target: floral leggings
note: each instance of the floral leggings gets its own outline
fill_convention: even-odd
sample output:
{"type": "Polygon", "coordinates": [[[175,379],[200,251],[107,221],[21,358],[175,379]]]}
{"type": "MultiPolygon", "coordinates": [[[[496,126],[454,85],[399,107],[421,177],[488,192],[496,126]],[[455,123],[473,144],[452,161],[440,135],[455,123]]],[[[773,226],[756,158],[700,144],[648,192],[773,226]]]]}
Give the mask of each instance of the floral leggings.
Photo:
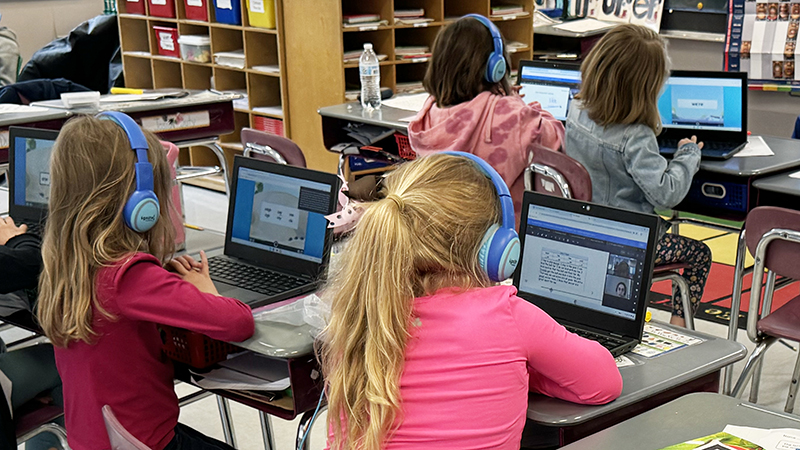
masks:
{"type": "MultiPolygon", "coordinates": [[[[657,242],[655,265],[663,264],[682,263],[690,264],[689,268],[684,269],[682,275],[688,283],[691,306],[694,313],[697,309],[702,296],[712,261],[711,252],[707,245],[702,242],[674,234],[666,234],[657,242]]],[[[683,306],[679,290],[673,284],[673,315],[684,317],[683,306]]]]}

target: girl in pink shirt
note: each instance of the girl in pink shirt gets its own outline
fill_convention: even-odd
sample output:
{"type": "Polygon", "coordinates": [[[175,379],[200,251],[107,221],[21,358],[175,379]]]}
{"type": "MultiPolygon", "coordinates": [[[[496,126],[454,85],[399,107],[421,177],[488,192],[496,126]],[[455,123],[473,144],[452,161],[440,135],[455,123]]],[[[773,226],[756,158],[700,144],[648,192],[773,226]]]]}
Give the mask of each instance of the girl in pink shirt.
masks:
{"type": "Polygon", "coordinates": [[[62,378],[66,428],[72,450],[95,450],[111,448],[100,408],[108,404],[125,429],[152,450],[189,448],[220,449],[231,448],[178,423],[179,406],[173,387],[173,364],[161,354],[161,341],[156,324],[165,324],[197,331],[219,340],[242,341],[253,335],[254,323],[249,307],[234,299],[219,297],[210,278],[204,253],[200,264],[185,255],[166,264],[173,252],[175,231],[169,218],[172,181],[165,153],[159,141],[122,113],[103,113],[98,117],[82,117],[69,121],[61,130],[52,153],[49,213],[42,248],[44,266],[40,281],[38,315],[41,326],[54,345],[57,368],[62,378]]]}
{"type": "Polygon", "coordinates": [[[527,104],[509,84],[505,68],[509,68],[502,36],[495,26],[487,18],[477,15],[468,15],[447,26],[439,32],[433,46],[432,57],[423,81],[424,87],[430,95],[422,109],[408,127],[409,140],[413,149],[421,156],[444,150],[462,151],[475,154],[490,163],[509,186],[518,221],[524,187],[523,171],[530,163],[534,151],[560,150],[564,137],[564,126],[536,102],[527,104]]]}
{"type": "Polygon", "coordinates": [[[321,355],[329,406],[329,447],[333,449],[518,449],[526,415],[529,391],[580,403],[600,405],[618,397],[623,383],[613,357],[599,344],[570,333],[537,307],[517,297],[514,287],[493,285],[478,260],[486,231],[500,222],[500,204],[496,188],[476,163],[462,156],[436,154],[405,164],[385,178],[384,198],[368,205],[341,257],[342,265],[332,278],[325,294],[331,303],[331,322],[323,335],[321,355]]]}

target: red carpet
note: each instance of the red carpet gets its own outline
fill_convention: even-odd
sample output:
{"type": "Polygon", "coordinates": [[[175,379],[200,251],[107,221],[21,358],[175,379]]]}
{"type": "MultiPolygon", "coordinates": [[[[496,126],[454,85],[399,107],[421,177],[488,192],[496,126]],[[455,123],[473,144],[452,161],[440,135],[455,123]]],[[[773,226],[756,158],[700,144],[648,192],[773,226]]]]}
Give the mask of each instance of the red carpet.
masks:
{"type": "MultiPolygon", "coordinates": [[[[696,314],[696,318],[727,324],[729,319],[734,268],[726,264],[713,263],[708,278],[700,307],[696,314]]],[[[653,284],[650,299],[650,305],[656,308],[664,310],[671,310],[671,282],[664,281],[653,284]]],[[[794,283],[776,291],[773,298],[773,310],[781,306],[793,298],[800,294],[798,284],[794,283]]],[[[747,275],[744,280],[740,319],[740,328],[745,329],[747,312],[749,305],[749,293],[752,283],[752,275],[747,275]]]]}

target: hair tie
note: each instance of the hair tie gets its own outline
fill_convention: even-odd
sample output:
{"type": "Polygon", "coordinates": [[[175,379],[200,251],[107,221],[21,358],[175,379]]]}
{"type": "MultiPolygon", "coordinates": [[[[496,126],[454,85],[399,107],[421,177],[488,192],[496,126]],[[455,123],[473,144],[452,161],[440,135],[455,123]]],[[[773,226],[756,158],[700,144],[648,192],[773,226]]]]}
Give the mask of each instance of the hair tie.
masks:
{"type": "Polygon", "coordinates": [[[387,200],[391,200],[397,207],[400,212],[403,212],[405,208],[405,204],[403,199],[399,196],[397,194],[391,193],[393,194],[388,194],[386,197],[387,200]]]}

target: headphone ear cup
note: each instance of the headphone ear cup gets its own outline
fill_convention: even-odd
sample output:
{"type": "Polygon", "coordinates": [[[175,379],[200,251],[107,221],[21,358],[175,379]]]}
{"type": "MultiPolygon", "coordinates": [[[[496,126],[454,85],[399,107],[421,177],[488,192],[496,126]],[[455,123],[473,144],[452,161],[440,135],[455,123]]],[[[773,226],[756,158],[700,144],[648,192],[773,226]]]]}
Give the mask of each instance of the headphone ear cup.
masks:
{"type": "Polygon", "coordinates": [[[159,202],[154,192],[150,190],[135,191],[125,205],[123,211],[123,217],[127,226],[137,232],[142,233],[148,231],[155,225],[159,218],[160,208],[159,202]]]}
{"type": "Polygon", "coordinates": [[[489,58],[487,65],[487,71],[486,76],[487,80],[491,83],[496,83],[501,81],[505,75],[506,71],[506,63],[505,58],[501,55],[497,55],[496,53],[492,53],[489,58]]]}
{"type": "Polygon", "coordinates": [[[483,238],[481,247],[478,256],[480,266],[487,274],[490,280],[497,282],[503,281],[511,277],[519,261],[520,248],[520,244],[518,236],[515,230],[501,227],[497,224],[493,224],[487,231],[483,238]]]}

